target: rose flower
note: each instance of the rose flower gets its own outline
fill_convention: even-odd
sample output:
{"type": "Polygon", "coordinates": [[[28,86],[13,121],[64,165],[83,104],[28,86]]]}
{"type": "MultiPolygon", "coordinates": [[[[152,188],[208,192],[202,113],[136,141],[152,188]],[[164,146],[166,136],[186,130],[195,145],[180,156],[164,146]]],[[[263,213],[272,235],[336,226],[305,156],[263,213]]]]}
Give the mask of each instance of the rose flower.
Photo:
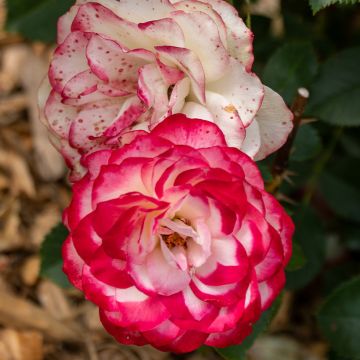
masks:
{"type": "Polygon", "coordinates": [[[100,149],[120,147],[122,133],[135,129],[150,130],[170,114],[183,113],[192,118],[200,118],[217,124],[225,135],[227,145],[239,148],[257,161],[277,150],[285,141],[292,128],[292,116],[280,96],[269,88],[264,87],[256,75],[251,72],[253,60],[252,46],[253,34],[244,24],[233,7],[223,0],[188,0],[182,1],[170,0],[77,0],[76,4],[58,22],[58,44],[49,71],[49,82],[44,82],[40,97],[40,102],[55,144],[60,149],[72,171],[72,180],[80,179],[85,170],[80,164],[80,156],[100,149]]]}
{"type": "Polygon", "coordinates": [[[249,157],[237,149],[228,147],[223,134],[216,125],[207,121],[191,119],[179,114],[167,118],[148,133],[144,131],[130,132],[126,140],[128,144],[117,150],[100,150],[83,157],[82,164],[88,170],[85,176],[74,185],[72,202],[63,217],[70,232],[63,249],[64,269],[71,282],[99,307],[101,320],[105,328],[121,343],[141,345],[149,344],[163,351],[189,352],[204,344],[217,347],[223,347],[239,343],[250,334],[253,325],[279,294],[285,283],[284,269],[291,255],[292,222],[275,198],[265,192],[263,181],[256,165],[249,157]]]}

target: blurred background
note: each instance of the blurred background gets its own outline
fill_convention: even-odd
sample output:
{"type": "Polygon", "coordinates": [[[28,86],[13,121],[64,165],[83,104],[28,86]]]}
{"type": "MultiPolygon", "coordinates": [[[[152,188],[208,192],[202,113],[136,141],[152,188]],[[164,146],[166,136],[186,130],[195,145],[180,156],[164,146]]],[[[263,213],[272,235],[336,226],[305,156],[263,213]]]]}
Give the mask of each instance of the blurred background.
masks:
{"type": "MultiPolygon", "coordinates": [[[[256,326],[255,334],[242,345],[220,352],[229,359],[282,360],[360,359],[360,282],[359,278],[360,230],[360,63],[360,5],[330,6],[314,15],[308,0],[259,0],[254,2],[234,1],[236,6],[255,34],[255,71],[265,83],[282,94],[290,107],[293,102],[298,88],[305,87],[310,90],[310,100],[301,121],[297,137],[291,150],[288,168],[279,174],[273,172],[274,156],[259,164],[268,185],[294,218],[297,226],[293,258],[288,268],[287,287],[278,303],[256,326]],[[268,332],[263,333],[269,323],[268,332]]],[[[83,300],[82,295],[70,287],[61,270],[60,247],[67,233],[60,224],[62,211],[67,205],[71,196],[63,161],[48,140],[47,132],[39,120],[37,105],[37,89],[46,72],[55,41],[56,19],[72,5],[72,0],[0,0],[0,360],[81,360],[100,360],[221,359],[214,349],[204,348],[193,354],[179,356],[159,352],[149,348],[124,347],[116,343],[102,330],[95,306],[83,300]]],[[[314,10],[318,10],[328,1],[310,0],[314,10]]]]}

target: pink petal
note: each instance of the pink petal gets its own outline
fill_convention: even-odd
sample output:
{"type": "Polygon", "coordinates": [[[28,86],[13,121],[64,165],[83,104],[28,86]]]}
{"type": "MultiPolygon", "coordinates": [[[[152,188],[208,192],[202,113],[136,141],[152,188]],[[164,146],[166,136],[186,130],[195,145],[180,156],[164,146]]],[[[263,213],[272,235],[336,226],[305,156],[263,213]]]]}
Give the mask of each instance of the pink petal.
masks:
{"type": "Polygon", "coordinates": [[[231,59],[226,74],[219,80],[208,85],[206,90],[222,95],[228,102],[226,110],[231,111],[236,110],[241,119],[242,123],[246,127],[252,122],[261,105],[264,94],[264,88],[257,76],[252,73],[248,73],[242,65],[233,59],[231,59]]]}
{"type": "Polygon", "coordinates": [[[86,156],[82,158],[82,163],[87,169],[91,178],[92,179],[94,179],[98,176],[103,165],[107,165],[109,161],[110,157],[112,153],[111,150],[100,150],[102,151],[97,151],[86,156]]]}
{"type": "Polygon", "coordinates": [[[212,114],[209,110],[207,106],[199,104],[195,102],[190,101],[186,101],[184,105],[184,106],[180,112],[185,115],[189,118],[206,120],[213,123],[215,122],[212,114]]]}
{"type": "Polygon", "coordinates": [[[149,19],[157,20],[166,17],[170,12],[174,10],[172,4],[167,0],[155,0],[143,1],[123,0],[119,1],[107,0],[97,0],[97,2],[110,9],[119,16],[136,23],[147,21],[149,19]]]}
{"type": "Polygon", "coordinates": [[[62,92],[62,96],[66,98],[72,98],[77,99],[84,96],[94,93],[97,89],[99,80],[90,70],[86,70],[76,75],[67,82],[62,92]]]}
{"type": "Polygon", "coordinates": [[[195,120],[191,121],[184,115],[179,114],[171,116],[166,119],[155,128],[153,129],[152,134],[166,139],[177,145],[186,145],[197,149],[198,148],[214,146],[226,146],[226,142],[223,135],[217,126],[206,121],[200,120],[195,120]],[[173,130],[176,129],[176,132],[173,130]]]}
{"type": "Polygon", "coordinates": [[[205,76],[203,67],[201,62],[196,54],[192,51],[188,49],[172,46],[156,46],[155,48],[160,55],[160,61],[162,57],[163,58],[168,61],[173,63],[177,66],[190,78],[192,86],[192,90],[197,98],[201,103],[205,103],[205,76]]]}
{"type": "Polygon", "coordinates": [[[175,339],[181,336],[185,331],[176,326],[173,322],[169,320],[165,320],[164,322],[153,329],[143,332],[144,338],[151,344],[156,347],[163,347],[167,345],[172,343],[175,339]]]}
{"type": "Polygon", "coordinates": [[[202,345],[203,345],[205,341],[208,336],[208,334],[202,332],[194,331],[187,331],[182,335],[176,338],[172,343],[159,348],[159,350],[164,351],[178,353],[184,353],[191,352],[197,349],[202,345]]]}
{"type": "Polygon", "coordinates": [[[69,206],[66,210],[68,219],[68,224],[70,230],[74,230],[78,225],[81,220],[93,210],[91,202],[91,197],[93,184],[90,181],[90,176],[86,174],[80,181],[76,182],[73,186],[73,197],[71,202],[69,206]]]}
{"type": "Polygon", "coordinates": [[[104,283],[98,279],[93,275],[89,266],[85,265],[84,264],[82,277],[83,291],[86,299],[92,302],[101,308],[105,310],[111,310],[116,311],[118,305],[115,296],[116,288],[104,283]]]}
{"type": "Polygon", "coordinates": [[[148,257],[146,266],[149,277],[152,283],[154,288],[158,294],[162,295],[167,296],[174,294],[185,289],[188,285],[190,281],[190,277],[188,273],[184,271],[175,268],[168,263],[162,253],[160,249],[155,249],[148,257]]]}
{"type": "Polygon", "coordinates": [[[80,31],[84,33],[94,33],[113,40],[127,48],[146,48],[146,39],[142,36],[142,32],[138,29],[137,25],[125,19],[124,14],[116,15],[115,13],[123,2],[103,1],[91,2],[81,5],[72,25],[71,31],[80,31]],[[106,2],[106,6],[100,4],[106,2]]]}
{"type": "Polygon", "coordinates": [[[272,231],[269,225],[265,220],[262,214],[261,214],[253,207],[249,206],[247,210],[247,217],[243,219],[241,227],[239,231],[235,236],[245,249],[247,254],[251,259],[253,265],[260,263],[265,257],[270,247],[272,239],[272,231]]]}
{"type": "Polygon", "coordinates": [[[236,215],[234,211],[219,201],[208,198],[209,203],[210,215],[208,219],[206,219],[207,224],[210,231],[213,237],[220,237],[231,234],[233,232],[236,221],[236,215]]]}
{"type": "MultiPolygon", "coordinates": [[[[228,175],[231,174],[230,178],[228,179],[232,180],[236,177],[241,180],[245,180],[245,174],[243,169],[239,163],[231,160],[229,158],[226,154],[224,150],[229,149],[222,147],[210,147],[212,148],[199,149],[201,155],[205,157],[211,168],[216,169],[221,169],[225,170],[228,175]]],[[[238,153],[242,154],[241,152],[238,153]]]]}
{"type": "Polygon", "coordinates": [[[209,82],[215,81],[222,77],[225,72],[229,64],[229,57],[220,37],[217,25],[211,17],[205,13],[197,11],[192,13],[186,13],[182,11],[177,11],[171,14],[171,16],[180,26],[184,34],[187,48],[195,52],[199,58],[204,70],[206,81],[209,82]],[[208,56],[210,52],[212,56],[208,56]]]}
{"type": "Polygon", "coordinates": [[[120,90],[125,93],[132,94],[136,94],[137,89],[138,69],[146,63],[145,59],[140,58],[132,53],[125,52],[119,44],[111,40],[107,40],[97,35],[92,35],[86,50],[86,55],[91,69],[94,74],[108,84],[115,90],[120,90]]]}
{"type": "Polygon", "coordinates": [[[76,250],[72,241],[71,235],[66,240],[63,245],[62,251],[62,255],[64,260],[63,271],[68,276],[69,280],[74,286],[80,290],[82,290],[82,274],[84,262],[79,255],[76,250]]]}
{"type": "Polygon", "coordinates": [[[206,302],[210,302],[215,304],[219,306],[229,306],[237,302],[242,298],[244,289],[244,284],[238,283],[231,284],[227,285],[217,286],[209,286],[200,281],[197,277],[193,277],[192,281],[190,284],[191,289],[198,298],[206,302]]]}
{"type": "Polygon", "coordinates": [[[71,123],[76,116],[77,112],[75,108],[70,106],[64,105],[61,101],[61,97],[58,93],[53,90],[50,94],[46,103],[44,111],[49,126],[52,131],[58,136],[65,139],[68,139],[71,123]]]}
{"type": "Polygon", "coordinates": [[[253,159],[254,158],[256,157],[259,151],[261,145],[260,130],[257,121],[253,121],[246,129],[246,133],[245,138],[240,148],[242,152],[243,152],[253,159]]]}
{"type": "Polygon", "coordinates": [[[163,302],[171,314],[171,321],[182,329],[187,330],[206,331],[208,327],[213,321],[219,313],[219,308],[210,303],[205,302],[197,298],[189,287],[183,291],[173,295],[161,298],[163,302]]]}
{"type": "Polygon", "coordinates": [[[264,189],[264,184],[261,173],[256,165],[247,155],[236,149],[223,147],[222,150],[230,160],[240,165],[244,172],[246,181],[251,185],[259,189],[264,189]]]}
{"type": "Polygon", "coordinates": [[[72,147],[88,152],[97,147],[96,138],[101,137],[108,127],[113,122],[117,115],[119,110],[119,105],[108,104],[102,107],[95,105],[91,108],[85,109],[81,111],[71,124],[69,136],[69,142],[72,147]]]}
{"type": "Polygon", "coordinates": [[[153,20],[146,22],[138,24],[139,29],[150,39],[149,41],[153,43],[153,46],[164,45],[169,45],[179,47],[185,47],[185,40],[183,32],[181,28],[173,19],[169,18],[166,18],[158,20],[153,20]]]}
{"type": "Polygon", "coordinates": [[[122,260],[114,259],[107,255],[102,248],[99,248],[92,260],[90,264],[90,270],[93,275],[100,281],[113,287],[119,289],[125,289],[130,287],[134,285],[133,281],[126,271],[126,262],[122,260]]]}
{"type": "Polygon", "coordinates": [[[207,330],[208,333],[213,333],[224,332],[228,330],[233,329],[236,327],[240,320],[243,316],[245,311],[246,311],[245,306],[245,296],[236,303],[230,306],[221,308],[218,315],[214,320],[209,326],[207,330]]]}
{"type": "MultiPolygon", "coordinates": [[[[142,227],[144,223],[146,214],[137,207],[135,206],[131,207],[119,208],[116,217],[112,216],[113,224],[109,229],[102,237],[104,250],[114,258],[119,259],[125,259],[134,253],[134,249],[131,254],[127,248],[134,247],[139,250],[138,242],[141,235],[142,227]]],[[[100,220],[106,217],[106,213],[100,212],[102,216],[98,216],[95,218],[96,222],[94,225],[97,232],[105,232],[100,220]]],[[[108,214],[112,215],[112,213],[108,214]]]]}
{"type": "Polygon", "coordinates": [[[200,279],[204,284],[209,285],[219,286],[227,284],[231,284],[242,280],[247,275],[249,267],[249,261],[245,251],[241,244],[231,237],[214,240],[212,246],[212,254],[211,256],[204,265],[196,270],[196,277],[200,279]]]}
{"type": "Polygon", "coordinates": [[[254,36],[250,29],[246,27],[242,19],[240,18],[236,9],[225,1],[219,0],[206,0],[207,3],[211,5],[214,10],[218,13],[223,20],[227,29],[227,38],[230,54],[244,65],[247,71],[250,71],[254,60],[253,49],[253,38],[254,36]]]}
{"type": "Polygon", "coordinates": [[[189,95],[190,89],[190,81],[188,78],[184,78],[176,83],[171,94],[169,101],[169,105],[170,113],[174,114],[182,112],[185,102],[185,98],[189,95]]]}
{"type": "Polygon", "coordinates": [[[285,275],[282,267],[278,272],[278,273],[263,282],[259,283],[259,289],[261,297],[261,302],[263,312],[270,307],[275,298],[279,295],[285,284],[285,275]]]}
{"type": "Polygon", "coordinates": [[[203,196],[189,195],[181,202],[181,206],[177,211],[178,216],[185,218],[194,223],[198,220],[206,219],[210,216],[209,203],[206,197],[203,196]]]}
{"type": "Polygon", "coordinates": [[[142,346],[147,344],[147,340],[143,336],[141,332],[137,331],[131,331],[126,327],[122,327],[114,325],[111,321],[109,321],[103,309],[100,309],[100,318],[101,322],[108,333],[109,332],[119,342],[126,345],[135,345],[142,346]]]}
{"type": "Polygon", "coordinates": [[[115,199],[124,194],[132,192],[138,192],[144,194],[148,193],[141,178],[141,170],[143,165],[150,160],[141,158],[135,159],[131,159],[124,160],[121,165],[112,165],[104,166],[98,178],[95,180],[93,194],[93,203],[97,204],[108,200],[115,199]]]}
{"type": "Polygon", "coordinates": [[[237,345],[241,343],[245,338],[251,334],[252,328],[251,324],[239,322],[236,327],[226,331],[222,332],[214,333],[210,334],[205,343],[206,345],[214,347],[223,348],[233,345],[237,345]]]}
{"type": "Polygon", "coordinates": [[[52,86],[56,92],[60,93],[63,91],[64,87],[68,81],[78,74],[88,69],[88,65],[86,60],[85,51],[90,38],[90,34],[79,32],[78,31],[70,34],[62,44],[58,46],[54,54],[54,56],[49,69],[49,79],[52,86]]]}
{"type": "MultiPolygon", "coordinates": [[[[165,82],[169,85],[174,85],[174,83],[176,88],[177,83],[184,79],[184,73],[176,67],[168,65],[164,63],[158,58],[157,59],[157,64],[165,82]]],[[[188,78],[186,82],[189,82],[188,78]]],[[[174,87],[173,92],[175,89],[174,87]]]]}
{"type": "Polygon", "coordinates": [[[199,12],[205,13],[207,15],[216,23],[223,46],[227,47],[227,31],[223,20],[217,12],[213,10],[213,8],[208,4],[204,2],[195,0],[186,0],[182,1],[179,1],[173,4],[177,10],[181,10],[188,13],[199,12]]]}
{"type": "Polygon", "coordinates": [[[148,108],[153,108],[154,112],[151,121],[152,125],[157,123],[161,121],[163,117],[167,115],[168,109],[168,85],[164,81],[161,73],[158,69],[157,64],[149,64],[144,66],[139,69],[138,92],[138,97],[146,104],[148,108]]]}
{"type": "Polygon", "coordinates": [[[74,245],[77,252],[85,262],[89,265],[90,261],[101,245],[102,241],[95,231],[92,224],[93,220],[93,214],[91,213],[81,220],[79,224],[72,233],[72,240],[74,245]]]}
{"type": "Polygon", "coordinates": [[[187,171],[194,169],[202,168],[207,165],[206,162],[196,158],[184,156],[183,158],[177,161],[170,161],[165,168],[161,169],[163,170],[160,174],[158,167],[156,167],[154,173],[159,177],[156,182],[154,180],[155,190],[156,194],[161,198],[166,190],[172,188],[178,176],[187,171]]]}
{"type": "Polygon", "coordinates": [[[59,44],[63,43],[68,35],[70,34],[71,30],[71,26],[74,19],[79,9],[79,5],[75,5],[71,7],[69,11],[59,18],[57,26],[57,44],[59,44]]]}
{"type": "Polygon", "coordinates": [[[105,311],[104,316],[112,323],[117,326],[126,327],[130,330],[139,331],[146,331],[152,329],[166,320],[169,316],[169,312],[157,297],[148,297],[134,287],[126,289],[116,289],[117,310],[111,311],[105,311]]]}
{"type": "Polygon", "coordinates": [[[171,142],[163,138],[158,137],[154,136],[139,136],[134,139],[130,144],[126,145],[119,149],[112,152],[111,156],[110,163],[121,164],[125,159],[135,157],[144,157],[152,159],[156,157],[165,152],[173,146],[171,142]]]}
{"type": "Polygon", "coordinates": [[[280,235],[281,240],[284,252],[284,264],[286,265],[289,261],[291,257],[292,249],[292,242],[291,240],[294,233],[294,224],[292,220],[289,216],[274,197],[264,192],[263,198],[266,208],[266,219],[269,223],[280,235]]]}
{"type": "Polygon", "coordinates": [[[261,107],[256,116],[256,120],[258,124],[260,133],[261,143],[260,149],[257,153],[255,159],[260,160],[279,149],[286,141],[293,128],[293,115],[286,105],[281,96],[266,86],[264,100],[261,107]]]}
{"type": "Polygon", "coordinates": [[[126,99],[122,105],[117,115],[116,121],[112,125],[108,127],[104,133],[104,136],[109,137],[117,136],[127,128],[133,125],[145,111],[144,105],[141,102],[137,96],[133,96],[126,99]]]}
{"type": "Polygon", "coordinates": [[[265,281],[276,274],[284,265],[284,256],[283,249],[280,238],[276,231],[272,231],[272,239],[269,250],[266,255],[262,262],[256,265],[255,270],[259,282],[265,281]]]}
{"type": "Polygon", "coordinates": [[[231,107],[227,107],[229,104],[228,99],[219,94],[208,91],[206,93],[207,103],[207,107],[213,116],[214,122],[221,129],[225,136],[228,145],[233,147],[240,148],[242,147],[245,137],[245,133],[247,136],[247,129],[245,129],[243,124],[236,109],[231,107]]]}

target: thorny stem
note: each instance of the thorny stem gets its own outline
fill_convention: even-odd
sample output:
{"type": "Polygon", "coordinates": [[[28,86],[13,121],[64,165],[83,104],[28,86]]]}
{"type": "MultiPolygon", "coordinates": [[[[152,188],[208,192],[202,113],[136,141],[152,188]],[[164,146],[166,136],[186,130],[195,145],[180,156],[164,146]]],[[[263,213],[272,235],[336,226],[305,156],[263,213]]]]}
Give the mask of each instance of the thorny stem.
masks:
{"type": "Polygon", "coordinates": [[[334,132],[330,142],[327,147],[323,152],[314,166],[312,174],[307,184],[305,193],[302,202],[304,206],[309,205],[314,194],[316,189],[317,184],[321,175],[323,171],[330,159],[343,132],[343,127],[339,127],[334,130],[334,132]]]}
{"type": "Polygon", "coordinates": [[[245,0],[247,9],[247,16],[246,23],[247,27],[251,30],[251,19],[250,4],[250,0],[245,0]]]}
{"type": "Polygon", "coordinates": [[[271,170],[273,177],[273,181],[269,185],[267,189],[270,193],[275,193],[280,186],[283,180],[284,174],[288,166],[290,154],[302,119],[303,114],[307,103],[309,98],[309,93],[307,89],[303,88],[299,88],[294,102],[291,109],[294,115],[294,121],[293,119],[294,126],[293,130],[284,146],[281,148],[277,154],[271,170]]]}

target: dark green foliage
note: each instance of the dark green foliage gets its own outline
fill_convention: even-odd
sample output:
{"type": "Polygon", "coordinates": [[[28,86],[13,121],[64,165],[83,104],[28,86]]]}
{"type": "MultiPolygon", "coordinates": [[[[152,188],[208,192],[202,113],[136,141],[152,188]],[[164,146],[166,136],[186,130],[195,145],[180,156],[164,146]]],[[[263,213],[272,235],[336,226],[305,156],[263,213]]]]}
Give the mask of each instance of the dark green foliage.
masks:
{"type": "Polygon", "coordinates": [[[287,289],[298,289],[305,286],[318,274],[322,267],[325,259],[325,237],[324,230],[319,219],[314,211],[310,208],[305,207],[300,211],[298,211],[294,217],[294,221],[296,226],[295,238],[295,242],[299,244],[306,260],[303,266],[298,270],[287,272],[287,289]]]}
{"type": "Polygon", "coordinates": [[[311,97],[309,105],[309,113],[333,125],[348,126],[360,126],[360,72],[357,70],[360,62],[360,47],[357,47],[345,50],[331,58],[321,66],[320,72],[319,76],[311,88],[311,97]]]}
{"type": "Polygon", "coordinates": [[[334,4],[349,5],[354,4],[359,2],[359,0],[309,0],[309,2],[314,13],[315,13],[322,9],[326,7],[334,4]]]}
{"type": "Polygon", "coordinates": [[[360,359],[360,344],[358,336],[360,329],[360,277],[357,277],[340,286],[327,300],[322,307],[318,315],[319,324],[324,334],[333,348],[341,355],[354,359],[360,359]]]}
{"type": "Polygon", "coordinates": [[[273,54],[266,66],[264,71],[263,78],[264,83],[278,92],[282,95],[288,104],[290,104],[294,98],[299,87],[308,87],[317,72],[318,65],[315,53],[310,43],[304,42],[294,43],[284,45],[273,54]]]}
{"type": "Polygon", "coordinates": [[[58,17],[62,15],[74,4],[75,0],[8,0],[7,3],[8,14],[7,21],[7,29],[10,31],[19,33],[25,37],[32,40],[38,40],[46,42],[54,42],[56,38],[56,24],[58,17]]]}
{"type": "Polygon", "coordinates": [[[47,235],[43,243],[41,250],[41,257],[42,261],[41,266],[41,275],[48,278],[52,280],[59,285],[63,287],[67,287],[70,285],[65,275],[62,270],[62,257],[61,250],[63,243],[68,235],[68,231],[62,223],[60,223],[47,235]]]}
{"type": "Polygon", "coordinates": [[[316,129],[310,125],[304,125],[300,127],[296,137],[293,149],[291,156],[291,161],[305,161],[313,158],[318,155],[320,151],[322,146],[320,137],[316,129]]]}

